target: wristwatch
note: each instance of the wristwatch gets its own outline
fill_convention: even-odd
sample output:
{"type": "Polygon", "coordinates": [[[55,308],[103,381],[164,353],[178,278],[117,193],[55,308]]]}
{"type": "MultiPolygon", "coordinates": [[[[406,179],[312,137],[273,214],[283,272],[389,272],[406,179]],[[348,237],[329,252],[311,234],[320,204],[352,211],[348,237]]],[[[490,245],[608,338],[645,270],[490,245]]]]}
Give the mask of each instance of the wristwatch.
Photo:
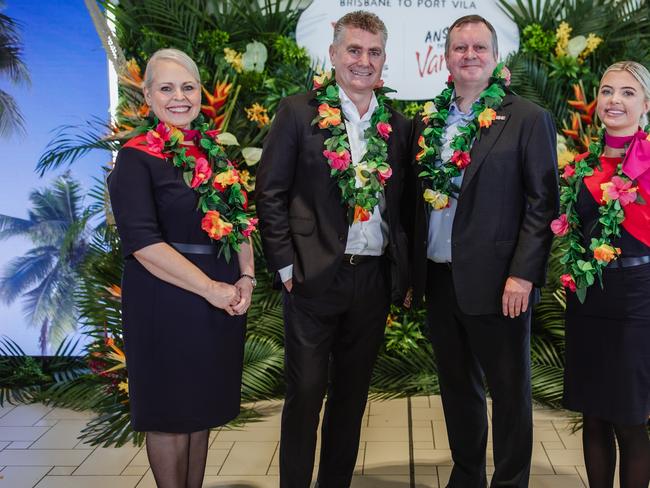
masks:
{"type": "Polygon", "coordinates": [[[253,288],[255,288],[257,285],[257,281],[255,277],[251,275],[247,274],[241,274],[240,277],[241,278],[245,277],[250,279],[253,288]]]}

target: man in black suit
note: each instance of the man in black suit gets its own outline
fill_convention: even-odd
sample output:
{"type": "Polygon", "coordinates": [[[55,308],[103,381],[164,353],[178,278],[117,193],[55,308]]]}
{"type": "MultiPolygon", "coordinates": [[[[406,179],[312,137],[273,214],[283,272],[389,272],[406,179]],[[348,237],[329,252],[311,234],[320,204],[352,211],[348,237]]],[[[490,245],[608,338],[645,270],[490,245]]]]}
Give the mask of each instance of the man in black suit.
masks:
{"type": "MultiPolygon", "coordinates": [[[[488,128],[481,128],[471,147],[469,165],[452,181],[460,191],[452,195],[446,208],[438,209],[424,199],[424,192],[434,184],[425,177],[418,179],[413,267],[414,296],[416,305],[425,293],[430,338],[436,355],[442,399],[454,466],[447,486],[453,488],[482,488],[486,486],[485,459],[488,426],[484,382],[485,377],[493,402],[493,439],[495,466],[491,487],[528,487],[532,443],[532,420],[529,353],[531,306],[545,282],[546,266],[552,238],[549,225],[558,210],[558,193],[555,127],[547,111],[507,91],[488,128]]],[[[491,76],[497,65],[497,42],[495,30],[484,18],[474,15],[458,19],[449,30],[446,48],[447,65],[454,83],[454,91],[440,147],[442,159],[447,160],[454,151],[450,146],[454,135],[476,117],[471,106],[492,81],[491,76]]],[[[415,134],[424,130],[421,123],[415,134]]]]}
{"type": "Polygon", "coordinates": [[[322,106],[314,91],[285,98],[281,102],[265,143],[256,183],[257,207],[264,250],[270,270],[278,272],[284,286],[286,398],[283,411],[280,450],[280,485],[284,488],[308,488],[312,477],[319,415],[326,390],[327,397],[321,434],[321,449],[318,484],[322,488],[344,488],[349,486],[356,461],[361,426],[373,364],[381,344],[390,302],[403,302],[407,282],[408,243],[399,218],[405,168],[409,159],[411,123],[401,115],[387,107],[391,132],[387,135],[388,126],[379,127],[375,116],[383,111],[382,98],[375,95],[374,88],[379,84],[385,59],[386,27],[376,15],[366,12],[352,12],[336,22],[330,53],[338,96],[333,104],[338,105],[349,149],[339,163],[355,169],[349,181],[353,187],[361,187],[375,171],[362,160],[369,150],[391,166],[392,174],[375,193],[378,203],[364,213],[348,199],[342,201],[341,183],[333,175],[324,141],[332,137],[331,125],[324,128],[313,124],[322,106]],[[371,135],[380,133],[387,137],[387,155],[378,154],[376,144],[367,145],[371,135]]]}

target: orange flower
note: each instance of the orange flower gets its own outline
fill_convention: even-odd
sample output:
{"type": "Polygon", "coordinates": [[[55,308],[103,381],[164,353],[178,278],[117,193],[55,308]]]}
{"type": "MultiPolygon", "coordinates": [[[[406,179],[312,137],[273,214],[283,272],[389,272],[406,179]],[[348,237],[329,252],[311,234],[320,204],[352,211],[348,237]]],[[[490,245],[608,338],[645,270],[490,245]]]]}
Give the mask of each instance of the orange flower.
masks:
{"type": "Polygon", "coordinates": [[[222,220],[218,211],[214,210],[209,210],[202,219],[201,226],[204,231],[214,240],[218,240],[228,235],[233,229],[233,225],[230,223],[222,220]]]}
{"type": "Polygon", "coordinates": [[[571,129],[562,129],[563,135],[570,137],[575,140],[580,140],[579,132],[581,128],[581,119],[578,113],[574,112],[571,115],[571,129]]]}
{"type": "Polygon", "coordinates": [[[491,126],[493,121],[496,119],[496,113],[492,108],[487,108],[478,115],[479,126],[483,128],[487,128],[491,126]]]}
{"type": "Polygon", "coordinates": [[[225,116],[225,114],[220,113],[223,109],[226,103],[233,85],[232,83],[224,82],[216,82],[213,93],[208,92],[206,88],[202,85],[203,92],[208,103],[207,105],[202,105],[201,108],[202,113],[213,121],[217,129],[221,129],[225,116]]]}
{"type": "Polygon", "coordinates": [[[132,106],[125,106],[122,110],[122,116],[126,118],[133,119],[143,119],[147,117],[150,112],[150,107],[146,104],[142,104],[136,108],[132,106]]]}
{"type": "Polygon", "coordinates": [[[112,284],[114,285],[104,287],[108,292],[111,295],[116,298],[121,298],[121,287],[115,284],[112,284]]]}
{"type": "Polygon", "coordinates": [[[257,123],[258,127],[261,128],[269,124],[270,120],[267,109],[263,106],[257,103],[253,103],[251,107],[245,109],[247,116],[248,120],[252,121],[257,123]]]}
{"type": "Polygon", "coordinates": [[[325,129],[331,126],[338,126],[342,122],[340,109],[331,107],[326,103],[322,103],[318,108],[320,120],[319,120],[318,124],[321,129],[325,129]]]}
{"type": "Polygon", "coordinates": [[[594,258],[600,261],[608,263],[611,261],[616,259],[621,252],[620,248],[615,248],[611,246],[606,244],[602,244],[593,250],[594,258]]]}
{"type": "Polygon", "coordinates": [[[585,123],[589,125],[593,122],[593,115],[595,111],[597,100],[587,103],[584,91],[580,84],[574,84],[573,87],[575,98],[575,100],[568,100],[568,104],[573,108],[581,112],[580,117],[585,123]]]}
{"type": "Polygon", "coordinates": [[[354,222],[364,222],[369,220],[371,216],[371,214],[369,210],[364,209],[364,208],[357,205],[356,207],[355,205],[354,216],[354,222]]]}
{"type": "Polygon", "coordinates": [[[320,73],[316,73],[313,77],[313,88],[316,89],[320,88],[324,85],[331,79],[332,75],[332,74],[331,70],[327,70],[320,73]]]}
{"type": "Polygon", "coordinates": [[[118,78],[121,83],[135,89],[140,90],[142,89],[144,83],[142,77],[140,68],[135,60],[136,59],[130,59],[126,64],[124,68],[118,78]]]}

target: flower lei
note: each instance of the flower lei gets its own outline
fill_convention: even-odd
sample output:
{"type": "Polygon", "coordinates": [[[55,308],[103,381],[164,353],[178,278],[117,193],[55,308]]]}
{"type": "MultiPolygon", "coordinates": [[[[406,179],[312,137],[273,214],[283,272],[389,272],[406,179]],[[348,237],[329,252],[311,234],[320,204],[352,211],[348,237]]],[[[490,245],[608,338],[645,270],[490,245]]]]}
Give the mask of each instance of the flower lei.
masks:
{"type": "Polygon", "coordinates": [[[314,84],[316,91],[316,99],[319,103],[318,114],[312,122],[312,126],[318,124],[319,128],[329,130],[332,136],[325,140],[325,149],[323,153],[331,169],[331,177],[335,178],[342,193],[342,200],[348,207],[348,219],[349,223],[366,221],[370,219],[372,211],[379,201],[379,195],[393,171],[387,161],[388,139],[392,130],[389,121],[391,114],[386,105],[388,98],[385,94],[395,91],[388,88],[381,87],[374,89],[378,104],[371,117],[370,127],[364,133],[367,143],[367,150],[361,161],[355,165],[351,164],[352,159],[339,96],[339,88],[332,73],[315,77],[314,84]]]}
{"type": "Polygon", "coordinates": [[[480,128],[489,128],[497,117],[495,109],[500,106],[505,95],[505,88],[509,85],[510,73],[503,63],[499,63],[494,70],[488,87],[480,94],[479,99],[472,106],[473,119],[459,127],[459,133],[452,138],[450,145],[454,152],[447,161],[442,161],[443,135],[445,131],[454,89],[453,78],[449,77],[446,88],[432,101],[426,103],[421,114],[423,122],[426,126],[418,140],[420,151],[416,156],[422,170],[418,176],[424,179],[427,187],[424,192],[424,200],[429,203],[434,210],[439,210],[449,206],[449,199],[461,190],[452,180],[461,175],[463,169],[471,163],[470,151],[473,144],[480,136],[480,128]],[[435,164],[441,160],[443,164],[435,164]]]}
{"type": "Polygon", "coordinates": [[[576,156],[573,161],[565,167],[560,180],[560,195],[561,215],[550,224],[554,234],[559,237],[565,251],[560,261],[565,266],[565,272],[560,278],[561,284],[576,295],[580,302],[584,304],[587,288],[595,283],[596,276],[602,288],[602,270],[621,254],[621,249],[612,246],[612,240],[621,235],[620,228],[625,218],[624,207],[633,202],[644,203],[633,181],[622,172],[622,163],[618,165],[616,170],[610,181],[602,184],[603,196],[599,206],[599,217],[600,237],[590,239],[589,254],[582,244],[583,238],[580,219],[575,209],[581,186],[585,177],[593,175],[596,167],[600,168],[600,159],[604,145],[604,129],[602,129],[598,140],[590,144],[588,155],[576,156]]]}
{"type": "Polygon", "coordinates": [[[238,170],[228,158],[223,148],[216,139],[220,131],[212,128],[199,116],[192,125],[192,130],[196,131],[194,142],[206,156],[197,158],[187,154],[187,146],[183,144],[185,135],[177,128],[160,122],[156,119],[138,129],[138,133],[146,133],[146,143],[150,151],[163,155],[170,160],[174,166],[182,170],[184,182],[199,194],[197,208],[205,214],[200,225],[211,239],[221,243],[219,254],[223,253],[225,259],[229,262],[233,251],[239,252],[241,242],[246,242],[255,228],[258,219],[247,215],[248,197],[242,186],[238,170]]]}

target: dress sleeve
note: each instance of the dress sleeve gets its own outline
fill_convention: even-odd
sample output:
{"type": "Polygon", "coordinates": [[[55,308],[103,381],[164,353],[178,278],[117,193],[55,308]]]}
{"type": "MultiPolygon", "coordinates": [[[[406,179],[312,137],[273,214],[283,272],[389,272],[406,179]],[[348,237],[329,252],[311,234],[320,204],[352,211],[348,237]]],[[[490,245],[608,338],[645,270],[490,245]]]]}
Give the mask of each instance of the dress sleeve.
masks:
{"type": "Polygon", "coordinates": [[[151,170],[146,160],[152,157],[137,149],[131,148],[125,148],[119,151],[115,165],[107,180],[111,204],[122,246],[123,255],[127,257],[136,251],[154,243],[164,242],[160,228],[157,214],[151,170]]]}

